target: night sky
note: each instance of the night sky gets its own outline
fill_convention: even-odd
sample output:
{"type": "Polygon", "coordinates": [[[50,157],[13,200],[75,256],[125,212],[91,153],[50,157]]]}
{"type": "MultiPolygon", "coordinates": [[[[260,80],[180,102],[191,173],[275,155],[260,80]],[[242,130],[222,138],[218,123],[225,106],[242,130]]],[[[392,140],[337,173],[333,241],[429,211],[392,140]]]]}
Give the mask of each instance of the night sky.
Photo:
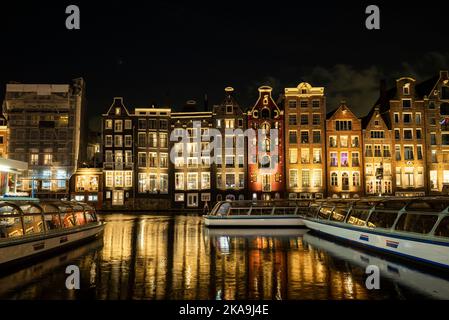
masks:
{"type": "Polygon", "coordinates": [[[224,87],[231,86],[235,88],[238,101],[246,108],[254,103],[258,95],[257,87],[266,84],[273,86],[275,99],[286,87],[293,87],[303,80],[317,86],[325,86],[328,97],[328,111],[334,109],[342,98],[360,116],[366,114],[376,100],[379,80],[385,78],[391,86],[398,76],[411,76],[423,80],[449,67],[449,9],[440,2],[423,2],[420,7],[415,2],[391,1],[389,5],[381,2],[340,1],[326,2],[253,2],[213,1],[205,2],[187,1],[180,3],[152,1],[146,4],[141,1],[59,1],[54,3],[43,1],[15,1],[6,5],[3,0],[0,5],[0,98],[3,99],[5,84],[10,81],[34,83],[68,83],[72,78],[83,77],[87,83],[88,112],[91,117],[91,127],[95,127],[95,118],[107,110],[114,96],[123,96],[128,108],[156,105],[169,105],[179,110],[187,99],[194,99],[202,104],[206,93],[211,106],[221,101],[224,87]],[[370,31],[365,28],[365,7],[370,4],[378,4],[381,14],[381,30],[370,31]],[[78,4],[81,12],[81,30],[67,30],[65,9],[68,4],[78,4]]]}

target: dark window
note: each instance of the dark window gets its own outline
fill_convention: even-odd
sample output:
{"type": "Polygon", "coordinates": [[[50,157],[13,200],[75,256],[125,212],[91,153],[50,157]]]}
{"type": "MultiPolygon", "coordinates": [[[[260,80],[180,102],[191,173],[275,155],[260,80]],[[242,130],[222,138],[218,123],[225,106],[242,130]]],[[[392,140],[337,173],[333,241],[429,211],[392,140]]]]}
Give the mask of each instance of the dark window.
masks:
{"type": "Polygon", "coordinates": [[[138,122],[138,129],[146,129],[146,119],[139,119],[138,122]]]}
{"type": "Polygon", "coordinates": [[[404,99],[403,101],[402,99],[402,104],[403,108],[411,108],[411,100],[409,99],[404,99]]]}
{"type": "Polygon", "coordinates": [[[442,145],[449,145],[449,134],[442,134],[442,145]]]}
{"type": "Polygon", "coordinates": [[[385,228],[390,228],[393,226],[394,222],[396,219],[398,214],[395,212],[390,212],[374,211],[371,215],[368,221],[368,226],[370,227],[385,228]]]}
{"type": "Polygon", "coordinates": [[[308,131],[302,131],[301,134],[301,143],[309,143],[309,135],[308,131]]]}
{"type": "Polygon", "coordinates": [[[443,115],[449,115],[449,103],[442,103],[440,107],[440,114],[443,115]]]}
{"type": "Polygon", "coordinates": [[[395,140],[400,140],[400,130],[395,130],[395,140]]]}
{"type": "Polygon", "coordinates": [[[322,132],[318,131],[313,131],[313,143],[321,143],[321,135],[320,133],[322,132]]]}
{"type": "Polygon", "coordinates": [[[395,123],[399,123],[399,114],[394,114],[394,121],[395,123]]]}
{"type": "Polygon", "coordinates": [[[422,136],[421,129],[417,129],[416,132],[416,138],[418,139],[422,139],[422,136]]]}
{"type": "Polygon", "coordinates": [[[318,114],[313,114],[313,123],[311,124],[316,125],[320,125],[320,115],[318,114]]]}
{"type": "Polygon", "coordinates": [[[411,123],[411,114],[404,113],[403,116],[403,121],[406,125],[407,124],[411,123]]]}
{"type": "Polygon", "coordinates": [[[437,144],[436,139],[436,135],[435,133],[431,133],[431,145],[435,145],[437,144]]]}
{"type": "Polygon", "coordinates": [[[297,117],[294,113],[293,115],[289,115],[289,125],[297,125],[297,117]]]}
{"type": "Polygon", "coordinates": [[[441,89],[441,99],[445,99],[445,100],[449,99],[449,87],[445,86],[444,85],[441,89]]]}
{"type": "Polygon", "coordinates": [[[268,108],[264,108],[263,110],[262,108],[261,114],[261,118],[264,119],[269,119],[270,117],[270,110],[268,108]]]}
{"type": "Polygon", "coordinates": [[[403,214],[400,218],[397,225],[395,229],[399,231],[411,232],[423,234],[426,234],[430,232],[438,219],[438,215],[431,215],[409,214],[403,214]]]}
{"type": "Polygon", "coordinates": [[[411,140],[413,137],[413,133],[412,129],[404,129],[404,139],[409,140],[411,140]]]}
{"type": "Polygon", "coordinates": [[[302,115],[301,116],[301,125],[308,125],[309,120],[308,118],[308,114],[304,114],[302,115]]]}

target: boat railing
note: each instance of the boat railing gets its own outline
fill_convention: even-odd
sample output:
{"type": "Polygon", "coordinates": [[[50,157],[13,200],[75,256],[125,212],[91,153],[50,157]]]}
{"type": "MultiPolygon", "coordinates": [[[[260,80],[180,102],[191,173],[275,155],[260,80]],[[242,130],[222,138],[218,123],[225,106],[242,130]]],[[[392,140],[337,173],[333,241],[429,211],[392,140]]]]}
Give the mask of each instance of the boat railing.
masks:
{"type": "Polygon", "coordinates": [[[14,238],[22,236],[56,232],[64,229],[80,227],[92,223],[98,222],[94,208],[86,204],[72,201],[44,201],[40,202],[30,201],[0,201],[0,239],[14,238]]]}

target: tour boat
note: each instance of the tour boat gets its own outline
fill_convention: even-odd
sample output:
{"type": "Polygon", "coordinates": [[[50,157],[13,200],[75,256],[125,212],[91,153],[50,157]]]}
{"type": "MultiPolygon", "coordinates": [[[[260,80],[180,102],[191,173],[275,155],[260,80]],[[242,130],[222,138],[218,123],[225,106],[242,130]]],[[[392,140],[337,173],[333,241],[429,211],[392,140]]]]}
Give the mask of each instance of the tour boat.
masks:
{"type": "Polygon", "coordinates": [[[381,279],[389,279],[394,282],[403,285],[428,297],[439,299],[449,299],[449,279],[436,273],[424,272],[415,268],[412,264],[401,263],[396,259],[387,259],[383,256],[369,253],[333,242],[310,233],[303,235],[304,242],[310,245],[317,250],[322,250],[331,256],[362,268],[365,273],[368,266],[375,266],[379,268],[381,279]]]}
{"type": "Polygon", "coordinates": [[[44,254],[89,239],[98,237],[104,231],[104,223],[98,221],[94,208],[86,204],[72,201],[41,201],[33,199],[27,200],[23,199],[17,200],[10,200],[0,201],[0,267],[4,267],[17,262],[44,254]]]}
{"type": "Polygon", "coordinates": [[[222,201],[217,203],[213,208],[210,214],[204,216],[204,222],[207,227],[218,227],[222,228],[227,227],[253,227],[260,228],[272,227],[281,228],[279,227],[293,228],[304,227],[302,216],[303,211],[310,206],[311,200],[281,200],[259,201],[249,201],[241,200],[239,201],[222,201]]]}
{"type": "Polygon", "coordinates": [[[439,267],[447,271],[449,270],[449,198],[436,197],[430,198],[403,199],[399,198],[386,199],[382,198],[376,199],[367,199],[355,201],[338,201],[330,200],[312,204],[304,218],[304,222],[307,228],[356,244],[426,264],[439,267]]]}

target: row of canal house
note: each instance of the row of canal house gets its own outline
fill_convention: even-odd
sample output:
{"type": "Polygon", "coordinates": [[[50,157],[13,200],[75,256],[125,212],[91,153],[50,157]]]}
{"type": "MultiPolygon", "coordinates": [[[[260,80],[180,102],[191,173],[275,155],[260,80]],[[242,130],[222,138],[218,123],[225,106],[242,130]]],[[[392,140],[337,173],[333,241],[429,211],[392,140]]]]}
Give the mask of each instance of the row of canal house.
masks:
{"type": "Polygon", "coordinates": [[[379,99],[365,117],[358,118],[345,101],[330,113],[326,113],[325,88],[303,83],[294,88],[286,88],[280,99],[274,100],[271,87],[263,86],[259,88],[259,96],[255,104],[246,110],[235,99],[233,88],[226,88],[223,101],[209,110],[203,110],[193,101],[188,101],[182,110],[174,112],[171,108],[137,108],[132,112],[125,107],[122,98],[116,98],[103,118],[103,143],[104,165],[101,173],[104,186],[101,197],[106,208],[113,207],[156,208],[203,208],[223,199],[256,199],[337,197],[350,198],[366,195],[388,195],[415,196],[444,193],[449,185],[449,88],[447,71],[442,71],[438,76],[421,83],[412,78],[397,79],[395,87],[387,90],[385,84],[381,85],[379,99]],[[252,129],[258,134],[248,135],[246,129],[252,129]]]}

